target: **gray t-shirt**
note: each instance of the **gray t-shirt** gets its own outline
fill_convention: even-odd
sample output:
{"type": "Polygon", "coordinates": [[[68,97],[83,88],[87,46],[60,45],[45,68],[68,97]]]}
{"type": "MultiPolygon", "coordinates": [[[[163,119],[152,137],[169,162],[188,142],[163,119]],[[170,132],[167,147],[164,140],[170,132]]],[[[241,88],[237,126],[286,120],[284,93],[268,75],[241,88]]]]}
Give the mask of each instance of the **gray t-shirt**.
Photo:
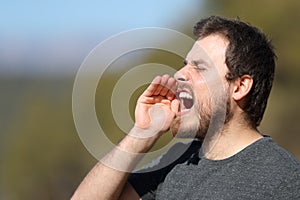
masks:
{"type": "Polygon", "coordinates": [[[163,156],[158,164],[152,167],[157,170],[144,173],[135,173],[130,176],[129,182],[143,199],[216,199],[220,200],[255,199],[300,199],[300,162],[289,153],[278,145],[269,137],[265,137],[250,145],[235,155],[226,159],[216,161],[198,157],[199,148],[201,147],[200,141],[194,141],[188,150],[178,159],[173,163],[161,169],[159,167],[160,163],[168,161],[177,148],[181,148],[185,144],[178,144],[163,156]]]}

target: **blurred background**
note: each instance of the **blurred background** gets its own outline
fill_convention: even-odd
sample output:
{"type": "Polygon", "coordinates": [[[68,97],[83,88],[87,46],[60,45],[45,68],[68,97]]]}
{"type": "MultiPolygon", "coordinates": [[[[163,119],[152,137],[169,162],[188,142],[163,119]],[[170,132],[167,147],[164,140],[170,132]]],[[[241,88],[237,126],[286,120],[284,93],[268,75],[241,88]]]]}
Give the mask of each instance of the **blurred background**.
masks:
{"type": "MultiPolygon", "coordinates": [[[[69,1],[39,1],[35,0],[23,1],[1,1],[0,8],[0,121],[0,199],[12,200],[23,199],[68,199],[86,174],[97,161],[86,149],[79,139],[72,117],[72,89],[76,73],[84,59],[97,44],[114,34],[134,28],[149,27],[161,27],[173,29],[184,33],[192,37],[192,27],[200,18],[211,15],[220,15],[233,18],[238,17],[260,28],[271,37],[275,45],[278,57],[277,72],[274,85],[265,116],[260,129],[265,134],[270,135],[281,145],[300,159],[300,128],[299,124],[300,100],[299,86],[300,80],[300,45],[299,41],[300,27],[300,1],[294,0],[279,1],[267,0],[240,1],[202,0],[167,0],[163,1],[153,0],[137,1],[85,1],[81,0],[69,1]]],[[[96,106],[97,114],[107,116],[98,122],[113,134],[108,137],[116,143],[123,135],[113,120],[110,107],[111,92],[116,81],[132,66],[127,63],[125,68],[120,57],[105,73],[98,86],[96,96],[96,106]]],[[[178,70],[182,65],[182,59],[163,51],[148,50],[125,55],[135,64],[154,62],[166,64],[178,70]],[[144,58],[138,62],[134,62],[135,58],[144,58]]],[[[133,113],[134,103],[143,88],[140,88],[133,97],[129,106],[130,112],[133,113]]]]}

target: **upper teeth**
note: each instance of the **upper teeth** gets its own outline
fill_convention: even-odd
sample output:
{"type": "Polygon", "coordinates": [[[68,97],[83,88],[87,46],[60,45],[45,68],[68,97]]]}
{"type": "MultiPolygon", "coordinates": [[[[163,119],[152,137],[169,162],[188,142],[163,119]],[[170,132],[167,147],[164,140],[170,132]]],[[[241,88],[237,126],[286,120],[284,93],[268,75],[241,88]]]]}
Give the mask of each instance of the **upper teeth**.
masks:
{"type": "Polygon", "coordinates": [[[194,99],[193,98],[189,93],[185,92],[181,92],[179,95],[179,98],[194,99]]]}

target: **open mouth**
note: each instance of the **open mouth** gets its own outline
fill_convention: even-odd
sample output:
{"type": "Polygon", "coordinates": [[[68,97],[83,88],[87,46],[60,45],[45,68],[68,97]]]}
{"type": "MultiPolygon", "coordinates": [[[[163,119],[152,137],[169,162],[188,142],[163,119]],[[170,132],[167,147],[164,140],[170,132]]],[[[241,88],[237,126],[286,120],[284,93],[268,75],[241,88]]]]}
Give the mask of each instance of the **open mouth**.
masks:
{"type": "Polygon", "coordinates": [[[180,107],[179,112],[186,112],[190,110],[193,107],[194,103],[193,96],[190,92],[184,91],[180,91],[177,95],[177,96],[180,101],[180,107]]]}

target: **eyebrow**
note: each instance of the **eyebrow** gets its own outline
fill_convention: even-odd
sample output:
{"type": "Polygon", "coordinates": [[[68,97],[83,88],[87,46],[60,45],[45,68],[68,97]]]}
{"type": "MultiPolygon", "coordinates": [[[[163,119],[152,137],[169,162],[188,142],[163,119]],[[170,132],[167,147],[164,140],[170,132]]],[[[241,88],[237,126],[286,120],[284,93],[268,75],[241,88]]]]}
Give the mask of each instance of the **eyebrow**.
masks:
{"type": "Polygon", "coordinates": [[[191,63],[193,65],[198,66],[200,64],[204,64],[208,66],[209,66],[207,62],[206,61],[202,59],[196,60],[192,60],[189,62],[188,60],[184,59],[183,62],[184,65],[188,65],[186,64],[191,63]]]}

